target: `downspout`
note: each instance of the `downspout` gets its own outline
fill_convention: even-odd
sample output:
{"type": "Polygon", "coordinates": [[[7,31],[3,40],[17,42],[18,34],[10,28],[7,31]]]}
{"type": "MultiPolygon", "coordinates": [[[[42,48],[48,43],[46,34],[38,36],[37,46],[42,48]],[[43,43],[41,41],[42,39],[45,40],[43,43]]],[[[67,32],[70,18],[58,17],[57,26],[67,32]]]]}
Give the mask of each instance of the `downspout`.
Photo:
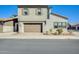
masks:
{"type": "Polygon", "coordinates": [[[50,17],[49,8],[47,8],[47,19],[51,18],[50,17]]]}

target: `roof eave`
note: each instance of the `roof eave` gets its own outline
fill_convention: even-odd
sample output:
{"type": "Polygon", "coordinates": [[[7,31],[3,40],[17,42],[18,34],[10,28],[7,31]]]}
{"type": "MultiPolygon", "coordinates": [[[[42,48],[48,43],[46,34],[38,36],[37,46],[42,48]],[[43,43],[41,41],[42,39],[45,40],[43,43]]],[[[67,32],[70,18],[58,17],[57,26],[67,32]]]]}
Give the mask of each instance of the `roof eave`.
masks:
{"type": "Polygon", "coordinates": [[[64,18],[68,20],[68,17],[63,16],[55,13],[50,13],[53,15],[54,15],[64,18]]]}

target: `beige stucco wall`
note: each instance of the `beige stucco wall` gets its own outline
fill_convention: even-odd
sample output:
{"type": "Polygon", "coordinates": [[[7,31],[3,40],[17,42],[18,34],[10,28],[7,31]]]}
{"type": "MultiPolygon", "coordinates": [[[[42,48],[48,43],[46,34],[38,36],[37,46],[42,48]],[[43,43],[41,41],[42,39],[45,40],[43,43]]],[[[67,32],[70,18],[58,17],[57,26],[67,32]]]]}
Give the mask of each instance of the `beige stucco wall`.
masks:
{"type": "Polygon", "coordinates": [[[13,26],[3,26],[3,32],[13,32],[13,26]]]}
{"type": "Polygon", "coordinates": [[[23,22],[19,22],[19,31],[20,33],[24,33],[24,23],[23,22]]]}
{"type": "Polygon", "coordinates": [[[24,15],[23,16],[22,11],[23,13],[22,8],[18,8],[19,21],[45,21],[47,18],[47,14],[48,16],[47,12],[47,8],[41,8],[42,15],[41,13],[41,15],[37,15],[36,13],[36,9],[38,8],[28,8],[28,15],[24,15]]]}
{"type": "MultiPolygon", "coordinates": [[[[49,31],[51,28],[53,31],[57,31],[56,30],[54,27],[53,23],[56,22],[64,22],[68,23],[68,20],[64,18],[56,16],[57,15],[51,15],[50,13],[50,19],[46,19],[46,25],[44,25],[44,32],[49,31]]],[[[64,32],[67,32],[67,28],[62,28],[64,32]]]]}
{"type": "Polygon", "coordinates": [[[24,23],[28,23],[26,22],[33,23],[42,23],[43,25],[43,33],[45,31],[44,27],[45,27],[44,21],[46,21],[48,15],[48,11],[47,8],[41,8],[41,12],[42,14],[41,15],[37,15],[36,12],[37,8],[28,8],[28,15],[24,15],[22,14],[23,10],[22,8],[18,8],[18,13],[19,17],[18,15],[19,19],[18,17],[19,23],[19,30],[20,28],[19,32],[24,32],[24,23]]]}
{"type": "MultiPolygon", "coordinates": [[[[37,23],[42,22],[43,24],[43,32],[49,31],[51,29],[56,30],[53,25],[54,22],[64,22],[68,23],[68,20],[64,18],[56,16],[57,15],[52,15],[50,14],[50,19],[47,19],[48,12],[47,14],[48,10],[47,8],[43,8],[41,9],[42,13],[42,15],[36,15],[36,8],[28,8],[28,15],[24,15],[22,14],[23,10],[22,8],[18,8],[18,13],[19,17],[18,15],[19,19],[18,17],[19,23],[19,30],[20,28],[19,32],[24,32],[24,23],[30,22],[31,23],[32,22],[37,23]],[[43,22],[46,21],[46,24],[43,22]]],[[[65,31],[67,31],[67,29],[65,28],[62,29],[65,31]]],[[[49,14],[50,12],[51,14],[51,9],[49,9],[49,14]]]]}
{"type": "Polygon", "coordinates": [[[18,8],[18,16],[21,16],[22,14],[23,8],[18,8]]]}
{"type": "Polygon", "coordinates": [[[46,22],[46,24],[44,24],[44,32],[49,31],[49,29],[53,29],[53,23],[51,19],[47,19],[46,22]]]}
{"type": "MultiPolygon", "coordinates": [[[[43,22],[42,21],[43,25],[43,32],[49,31],[51,28],[54,32],[56,30],[53,25],[54,22],[67,22],[68,24],[68,20],[67,20],[64,18],[59,17],[54,15],[50,15],[50,19],[44,19],[46,20],[46,24],[43,22]]],[[[24,23],[27,23],[27,20],[26,22],[24,21],[25,22],[20,21],[19,24],[20,32],[24,32],[24,23]]],[[[36,22],[32,20],[32,21],[28,23],[39,23],[41,21],[36,22]]],[[[68,30],[65,28],[63,28],[64,32],[66,32],[68,30]]]]}
{"type": "Polygon", "coordinates": [[[52,14],[51,16],[50,14],[50,19],[54,22],[68,22],[68,20],[64,18],[57,16],[52,14]]]}
{"type": "Polygon", "coordinates": [[[13,32],[13,21],[8,21],[10,22],[6,22],[3,27],[3,32],[13,32]]]}
{"type": "MultiPolygon", "coordinates": [[[[57,15],[50,15],[50,19],[48,19],[46,20],[46,24],[44,28],[46,29],[43,31],[49,31],[51,28],[53,31],[57,31],[56,30],[54,27],[53,23],[56,22],[64,22],[68,23],[68,20],[64,18],[56,16],[57,15]]],[[[67,28],[62,28],[64,32],[67,32],[67,28]]]]}
{"type": "MultiPolygon", "coordinates": [[[[50,15],[51,22],[54,22],[52,23],[57,22],[66,22],[67,26],[68,26],[68,20],[64,18],[54,15],[50,15]]],[[[67,27],[65,28],[62,29],[67,29],[67,27]]],[[[53,26],[53,28],[54,28],[54,27],[53,26]]]]}

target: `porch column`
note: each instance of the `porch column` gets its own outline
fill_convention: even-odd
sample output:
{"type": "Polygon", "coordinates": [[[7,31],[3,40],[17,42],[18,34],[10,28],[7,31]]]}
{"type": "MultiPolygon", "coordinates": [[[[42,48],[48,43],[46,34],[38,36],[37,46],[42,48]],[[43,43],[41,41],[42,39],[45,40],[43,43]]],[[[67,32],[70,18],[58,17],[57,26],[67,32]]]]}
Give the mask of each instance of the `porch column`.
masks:
{"type": "Polygon", "coordinates": [[[19,22],[18,24],[19,30],[20,33],[24,33],[24,23],[23,22],[19,22]]]}

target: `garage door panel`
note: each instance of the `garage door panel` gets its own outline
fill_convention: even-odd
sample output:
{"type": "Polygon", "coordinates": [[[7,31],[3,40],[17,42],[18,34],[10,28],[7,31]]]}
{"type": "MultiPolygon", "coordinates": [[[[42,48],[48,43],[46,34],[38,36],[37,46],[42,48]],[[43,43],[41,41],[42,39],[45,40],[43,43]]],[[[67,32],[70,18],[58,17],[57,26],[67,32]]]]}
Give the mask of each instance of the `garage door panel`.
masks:
{"type": "Polygon", "coordinates": [[[24,32],[41,32],[41,24],[24,24],[24,32]]]}

